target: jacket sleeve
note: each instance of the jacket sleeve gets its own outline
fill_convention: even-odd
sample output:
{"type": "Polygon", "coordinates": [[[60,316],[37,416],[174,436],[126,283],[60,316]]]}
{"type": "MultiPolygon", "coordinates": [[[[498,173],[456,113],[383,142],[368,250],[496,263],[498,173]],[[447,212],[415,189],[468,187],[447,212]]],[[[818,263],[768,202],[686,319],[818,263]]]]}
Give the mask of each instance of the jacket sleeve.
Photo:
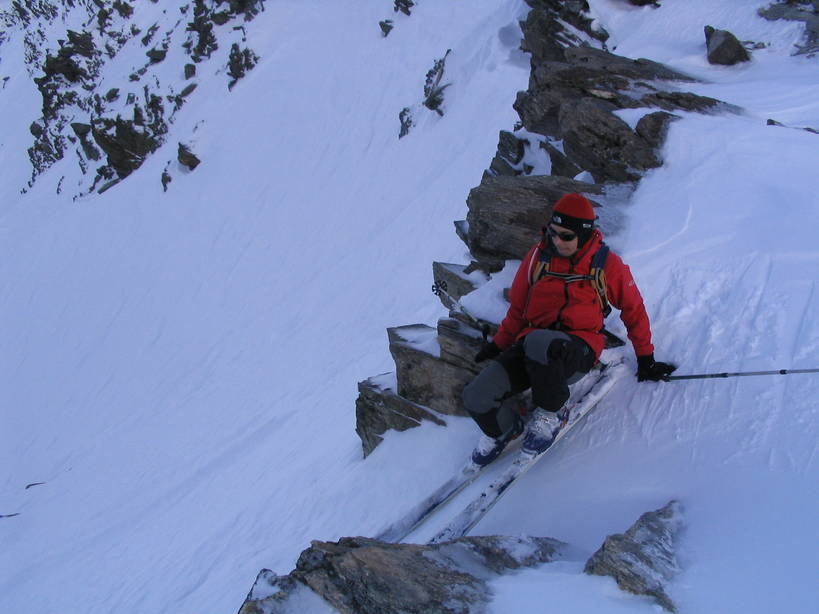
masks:
{"type": "Polygon", "coordinates": [[[616,308],[620,310],[620,317],[627,329],[629,339],[632,343],[637,356],[645,356],[653,353],[654,349],[649,320],[642,297],[629,268],[616,253],[610,252],[606,262],[605,269],[607,293],[610,303],[616,308]]]}
{"type": "Polygon", "coordinates": [[[529,294],[529,287],[530,281],[529,276],[533,258],[537,256],[537,246],[533,246],[526,255],[517,271],[510,289],[510,306],[497,332],[493,338],[494,343],[503,351],[513,344],[517,336],[527,324],[524,315],[529,294]]]}

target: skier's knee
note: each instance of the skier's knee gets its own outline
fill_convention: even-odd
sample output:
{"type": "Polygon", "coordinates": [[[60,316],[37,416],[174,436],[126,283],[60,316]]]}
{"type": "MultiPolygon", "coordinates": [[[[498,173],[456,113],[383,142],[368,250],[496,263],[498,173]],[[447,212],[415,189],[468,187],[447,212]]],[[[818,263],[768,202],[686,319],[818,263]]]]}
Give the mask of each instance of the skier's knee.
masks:
{"type": "Polygon", "coordinates": [[[552,357],[550,352],[553,346],[557,347],[569,340],[569,336],[562,332],[545,329],[531,332],[524,338],[524,348],[526,356],[529,359],[542,364],[548,364],[552,357]]]}
{"type": "Polygon", "coordinates": [[[487,413],[496,408],[510,390],[509,378],[504,368],[499,363],[493,363],[488,366],[465,387],[462,393],[463,406],[473,416],[487,413]]]}

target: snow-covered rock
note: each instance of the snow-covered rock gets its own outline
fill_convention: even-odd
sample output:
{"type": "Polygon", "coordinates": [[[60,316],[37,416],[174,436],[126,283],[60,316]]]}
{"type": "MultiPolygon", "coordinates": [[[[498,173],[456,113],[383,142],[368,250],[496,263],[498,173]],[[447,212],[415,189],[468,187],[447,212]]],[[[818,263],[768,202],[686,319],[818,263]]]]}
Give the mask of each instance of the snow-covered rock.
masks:
{"type": "Polygon", "coordinates": [[[278,576],[267,569],[261,571],[238,614],[301,614],[294,602],[304,600],[303,589],[307,587],[342,614],[468,614],[478,611],[491,597],[487,582],[499,574],[560,559],[570,549],[566,544],[550,538],[488,536],[484,537],[466,537],[437,545],[393,544],[362,537],[344,538],[335,543],[315,541],[300,556],[294,570],[286,576],[278,576]]]}
{"type": "Polygon", "coordinates": [[[648,595],[669,612],[676,612],[676,607],[667,593],[667,585],[680,570],[676,555],[676,549],[683,524],[680,504],[676,501],[671,501],[663,508],[643,514],[625,533],[608,536],[602,546],[586,563],[585,572],[589,574],[612,576],[622,590],[639,595],[648,595]]]}

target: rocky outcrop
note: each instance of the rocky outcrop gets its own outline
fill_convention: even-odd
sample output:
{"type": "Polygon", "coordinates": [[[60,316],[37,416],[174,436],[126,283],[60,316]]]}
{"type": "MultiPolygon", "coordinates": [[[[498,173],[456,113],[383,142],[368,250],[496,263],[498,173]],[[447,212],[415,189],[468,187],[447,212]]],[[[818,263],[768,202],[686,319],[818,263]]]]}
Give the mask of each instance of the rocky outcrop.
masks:
{"type": "Polygon", "coordinates": [[[447,58],[452,51],[448,48],[441,58],[434,60],[433,65],[426,74],[423,90],[423,98],[420,103],[403,108],[399,114],[400,129],[398,139],[402,138],[408,134],[415,123],[414,117],[419,113],[422,107],[435,112],[440,116],[444,116],[444,93],[451,83],[443,82],[447,58]]]}
{"type": "MultiPolygon", "coordinates": [[[[481,328],[492,334],[499,323],[484,321],[467,314],[457,300],[487,282],[486,274],[499,272],[509,259],[520,259],[537,240],[555,202],[567,192],[581,192],[597,206],[605,206],[608,185],[619,183],[633,184],[647,171],[662,165],[660,151],[670,123],[678,117],[673,111],[714,112],[733,108],[683,89],[694,79],[653,61],[620,57],[604,49],[608,34],[594,24],[586,1],[527,0],[531,10],[521,25],[524,36],[521,47],[532,55],[528,90],[519,92],[514,106],[521,119],[513,131],[500,131],[497,152],[479,185],[472,189],[467,197],[468,219],[456,222],[456,232],[468,247],[473,262],[457,271],[452,265],[434,267],[435,288],[443,281],[447,289],[438,295],[450,312],[435,328],[418,325],[390,329],[390,348],[396,365],[395,386],[385,390],[362,381],[357,405],[357,428],[366,456],[381,440],[385,428],[409,429],[425,417],[419,406],[434,414],[463,414],[460,396],[463,387],[481,368],[472,361],[483,339],[481,328]],[[483,271],[483,277],[468,278],[474,271],[483,271]],[[637,120],[629,124],[619,112],[637,120]]],[[[426,97],[443,90],[444,55],[427,75],[426,97]]],[[[418,105],[402,109],[400,138],[409,134],[418,105]]],[[[610,338],[609,346],[623,343],[610,338]]],[[[525,396],[516,401],[525,406],[525,396]]]]}
{"type": "Polygon", "coordinates": [[[715,111],[720,105],[719,101],[679,90],[679,85],[692,79],[654,62],[623,58],[599,49],[581,47],[565,49],[551,54],[552,59],[533,65],[528,90],[519,93],[514,105],[526,130],[546,137],[548,142],[559,143],[566,158],[576,168],[590,172],[597,183],[636,181],[648,170],[661,165],[657,144],[648,141],[615,114],[619,110],[644,108],[647,114],[661,110],[715,111]]]}
{"type": "Polygon", "coordinates": [[[603,545],[588,561],[585,567],[585,573],[613,577],[621,589],[634,594],[652,597],[656,603],[671,612],[676,612],[676,607],[667,593],[667,585],[680,570],[676,555],[676,549],[683,526],[679,502],[671,501],[661,509],[643,514],[636,523],[624,533],[608,536],[603,545]]]}
{"type": "Polygon", "coordinates": [[[548,538],[482,537],[467,537],[437,545],[392,544],[362,537],[344,538],[334,543],[314,541],[300,556],[294,570],[286,576],[278,576],[268,570],[262,570],[238,614],[275,614],[294,613],[294,601],[305,602],[305,592],[318,597],[341,614],[377,613],[382,614],[466,614],[480,610],[492,598],[487,582],[502,573],[554,561],[560,558],[568,545],[548,538]]]}
{"type": "Polygon", "coordinates": [[[592,196],[602,194],[601,186],[572,180],[563,177],[545,176],[485,177],[481,184],[470,191],[467,200],[468,213],[467,218],[468,227],[467,244],[471,253],[477,260],[489,264],[493,270],[500,270],[507,259],[521,259],[537,240],[555,202],[567,192],[581,192],[592,196]]]}
{"type": "MultiPolygon", "coordinates": [[[[254,18],[263,8],[263,0],[197,0],[180,7],[181,15],[171,16],[170,10],[162,23],[154,23],[142,30],[144,19],[135,13],[150,5],[106,0],[79,3],[42,0],[36,2],[16,2],[0,14],[0,20],[8,31],[17,29],[24,39],[27,67],[42,97],[42,116],[32,127],[33,143],[28,151],[33,169],[28,188],[49,168],[67,156],[75,157],[85,178],[80,184],[78,196],[93,191],[107,189],[130,174],[164,143],[170,125],[196,87],[193,82],[176,91],[176,83],[164,82],[156,66],[180,54],[171,54],[170,41],[182,38],[174,35],[180,29],[185,35],[181,46],[190,62],[180,65],[179,74],[190,80],[195,76],[195,64],[207,61],[219,47],[219,33],[245,29],[242,23],[254,18]],[[107,93],[98,92],[103,66],[116,58],[123,47],[133,40],[144,48],[144,61],[116,87],[108,87],[107,93]],[[77,23],[77,15],[64,19],[72,12],[79,13],[85,27],[84,31],[65,30],[65,36],[53,36],[61,19],[77,23]],[[91,126],[90,130],[78,133],[77,126],[91,126]]],[[[232,87],[259,60],[251,50],[234,45],[227,61],[228,87],[232,87]]]]}
{"type": "Polygon", "coordinates": [[[707,56],[709,63],[729,66],[744,62],[750,61],[750,56],[748,52],[739,40],[729,31],[716,29],[711,26],[705,26],[704,30],[707,50],[707,56]]]}

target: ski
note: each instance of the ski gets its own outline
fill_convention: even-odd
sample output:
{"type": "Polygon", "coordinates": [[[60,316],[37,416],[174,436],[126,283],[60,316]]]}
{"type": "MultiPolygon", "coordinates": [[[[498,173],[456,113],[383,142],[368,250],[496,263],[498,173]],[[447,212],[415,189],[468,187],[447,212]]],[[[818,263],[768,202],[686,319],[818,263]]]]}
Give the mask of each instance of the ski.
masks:
{"type": "Polygon", "coordinates": [[[393,523],[376,536],[376,539],[386,542],[395,543],[399,542],[416,529],[437,510],[444,506],[461,492],[475,480],[483,468],[470,460],[461,470],[458,474],[452,477],[410,510],[399,520],[393,523]]]}
{"type": "Polygon", "coordinates": [[[539,461],[574,426],[590,413],[618,380],[627,374],[627,369],[621,357],[586,376],[578,384],[585,383],[584,390],[578,392],[575,402],[571,400],[563,410],[565,423],[555,438],[550,448],[539,454],[534,455],[521,451],[518,457],[504,473],[492,482],[438,533],[428,543],[439,543],[452,540],[467,534],[503,496],[513,484],[539,461]]]}

